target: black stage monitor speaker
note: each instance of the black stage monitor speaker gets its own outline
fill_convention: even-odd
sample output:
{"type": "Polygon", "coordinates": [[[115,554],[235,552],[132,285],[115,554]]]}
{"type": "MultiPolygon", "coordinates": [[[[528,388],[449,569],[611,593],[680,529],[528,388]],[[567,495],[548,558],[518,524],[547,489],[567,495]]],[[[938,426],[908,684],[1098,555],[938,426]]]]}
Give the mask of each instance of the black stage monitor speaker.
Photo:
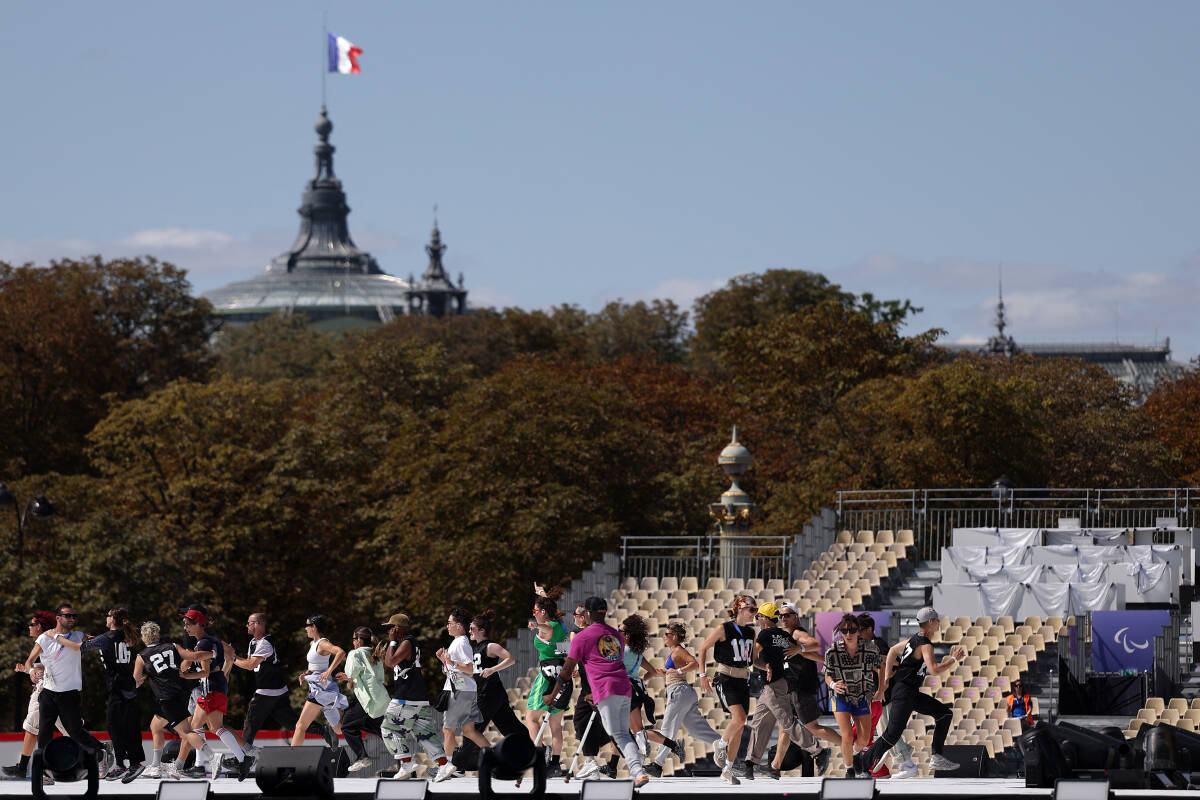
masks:
{"type": "Polygon", "coordinates": [[[256,782],[264,798],[305,796],[329,799],[333,797],[333,761],[329,748],[305,746],[298,747],[272,746],[261,748],[256,764],[256,782]]]}
{"type": "Polygon", "coordinates": [[[1050,733],[1049,726],[1041,722],[1034,728],[1022,734],[1017,741],[1024,760],[1027,787],[1051,788],[1059,778],[1072,778],[1073,772],[1068,766],[1058,743],[1050,733]]]}
{"type": "Polygon", "coordinates": [[[935,778],[983,778],[988,776],[988,755],[985,747],[981,745],[946,745],[943,749],[943,755],[960,765],[956,770],[939,770],[934,773],[935,778]]]}

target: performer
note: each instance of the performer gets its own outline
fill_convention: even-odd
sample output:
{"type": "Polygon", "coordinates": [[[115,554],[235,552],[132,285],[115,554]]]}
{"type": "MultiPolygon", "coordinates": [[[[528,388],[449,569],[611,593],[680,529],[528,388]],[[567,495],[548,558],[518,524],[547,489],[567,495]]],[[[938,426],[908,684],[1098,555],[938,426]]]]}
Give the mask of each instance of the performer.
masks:
{"type": "Polygon", "coordinates": [[[587,599],[583,605],[592,622],[572,640],[569,652],[558,678],[546,690],[544,698],[549,703],[569,686],[565,677],[571,674],[577,664],[582,663],[587,671],[594,699],[604,727],[625,758],[636,789],[649,783],[650,777],[643,769],[640,752],[628,728],[632,689],[622,661],[625,642],[620,633],[603,622],[608,609],[605,598],[593,596],[587,599]]]}
{"type": "Polygon", "coordinates": [[[34,664],[40,657],[44,668],[43,687],[39,700],[39,719],[38,748],[44,751],[53,739],[55,723],[61,721],[69,736],[91,757],[98,761],[100,778],[105,777],[108,769],[115,761],[107,749],[83,727],[81,712],[82,667],[78,644],[84,639],[82,633],[75,631],[76,614],[70,603],[62,603],[55,608],[55,628],[39,634],[21,671],[31,672],[34,664]],[[67,647],[66,642],[71,642],[76,647],[67,647]]]}
{"type": "MultiPolygon", "coordinates": [[[[187,705],[189,692],[186,681],[201,679],[208,674],[212,652],[195,651],[178,647],[175,643],[160,643],[161,627],[155,622],[144,622],[139,635],[146,646],[136,657],[133,674],[136,686],[140,686],[148,679],[159,706],[158,714],[181,739],[187,741],[210,762],[213,754],[202,735],[192,730],[187,705]],[[201,666],[200,672],[182,670],[184,660],[198,662],[201,666]]],[[[184,777],[182,773],[183,763],[178,759],[162,768],[168,778],[178,779],[184,777]]],[[[162,755],[159,749],[155,757],[162,755]]],[[[152,766],[158,768],[157,760],[152,766]]]]}
{"type": "MultiPolygon", "coordinates": [[[[664,736],[675,739],[680,728],[686,729],[689,735],[710,745],[721,741],[721,736],[712,728],[699,710],[697,694],[687,681],[686,672],[699,670],[699,662],[690,654],[684,645],[689,630],[682,622],[672,622],[663,634],[664,642],[671,649],[663,668],[667,700],[660,728],[664,736]]],[[[664,745],[660,745],[654,761],[645,765],[646,771],[654,777],[660,777],[669,754],[673,752],[682,760],[683,754],[664,745]]]]}
{"type": "Polygon", "coordinates": [[[268,631],[266,613],[254,612],[248,616],[246,627],[251,638],[246,657],[233,660],[236,667],[254,672],[255,690],[246,708],[242,734],[245,743],[244,752],[254,756],[258,749],[253,743],[258,732],[268,720],[274,720],[283,730],[294,729],[299,718],[289,699],[286,679],[283,674],[282,663],[277,654],[272,636],[268,631]]]}
{"type": "Polygon", "coordinates": [[[352,640],[353,648],[347,656],[345,672],[338,673],[337,679],[346,683],[352,692],[348,708],[342,720],[342,732],[356,759],[348,767],[348,772],[358,772],[371,766],[363,740],[366,731],[382,737],[381,723],[389,702],[384,680],[383,666],[378,655],[372,650],[373,636],[370,627],[360,626],[354,630],[352,640]]]}
{"type": "MultiPolygon", "coordinates": [[[[575,777],[580,780],[605,774],[612,778],[616,777],[615,769],[610,771],[597,761],[599,750],[611,741],[602,723],[598,724],[592,721],[592,717],[598,714],[593,698],[584,665],[579,664],[576,669],[580,682],[580,692],[574,708],[572,722],[576,737],[579,741],[578,748],[583,757],[583,762],[575,777]]],[[[581,602],[574,610],[574,624],[578,629],[570,633],[569,641],[573,642],[575,637],[592,622],[581,602]]],[[[617,760],[619,756],[614,756],[613,761],[617,760]]]]}
{"type": "Polygon", "coordinates": [[[545,699],[546,689],[558,679],[570,643],[566,631],[561,622],[562,614],[557,604],[564,591],[562,587],[553,587],[547,590],[535,583],[534,587],[537,597],[534,602],[533,619],[528,626],[535,634],[534,643],[539,659],[539,672],[530,688],[525,717],[526,726],[536,747],[542,747],[538,738],[542,715],[550,714],[548,725],[551,733],[551,751],[548,761],[547,778],[562,777],[564,773],[560,764],[563,740],[562,721],[565,709],[549,706],[545,699]]]}
{"type": "MultiPolygon", "coordinates": [[[[478,692],[478,700],[482,721],[475,727],[482,734],[491,721],[503,736],[525,731],[525,727],[517,718],[509,702],[507,692],[497,673],[515,664],[515,660],[506,648],[499,643],[489,640],[495,613],[492,609],[474,617],[467,629],[474,655],[474,676],[478,692]]],[[[460,770],[476,769],[480,752],[476,744],[469,739],[465,739],[453,759],[460,770]]]]}
{"type": "Polygon", "coordinates": [[[825,680],[834,697],[834,713],[841,735],[841,749],[847,778],[867,777],[866,772],[856,772],[854,757],[856,749],[863,750],[867,748],[871,719],[870,702],[873,697],[882,698],[883,688],[879,673],[882,660],[872,641],[860,642],[858,620],[856,616],[848,613],[844,615],[836,630],[843,637],[831,644],[825,654],[825,680]]]}
{"type": "MultiPolygon", "coordinates": [[[[641,674],[651,677],[662,677],[664,673],[644,659],[644,652],[648,644],[648,627],[644,618],[634,613],[621,622],[619,631],[625,638],[626,644],[623,656],[623,663],[632,687],[630,727],[640,750],[645,757],[649,755],[648,741],[653,741],[668,748],[682,760],[685,756],[682,744],[654,730],[645,728],[642,716],[643,708],[648,705],[653,711],[654,703],[649,697],[641,674]]],[[[651,725],[655,721],[651,712],[651,725]]]]}
{"type": "MultiPolygon", "coordinates": [[[[435,655],[442,662],[447,678],[442,691],[451,693],[448,707],[443,716],[443,747],[446,752],[454,752],[457,733],[461,728],[464,737],[472,741],[481,749],[488,747],[488,742],[479,732],[476,726],[484,721],[479,709],[477,685],[473,677],[474,669],[474,654],[466,631],[472,616],[464,609],[456,607],[449,612],[446,626],[448,634],[454,638],[449,648],[440,648],[435,655]]],[[[461,775],[453,763],[449,762],[439,767],[433,781],[440,782],[461,775]]]]}
{"type": "MultiPolygon", "coordinates": [[[[885,659],[890,649],[889,643],[877,633],[874,619],[870,613],[864,612],[858,615],[861,642],[873,641],[882,658],[885,659]]],[[[901,738],[891,752],[900,772],[908,772],[911,767],[911,774],[896,775],[899,779],[917,775],[916,765],[911,760],[912,747],[901,738]]],[[[876,732],[886,728],[886,722],[880,727],[884,706],[881,700],[873,700],[871,704],[871,724],[867,745],[873,744],[876,732]]],[[[875,778],[890,778],[891,773],[884,759],[870,775],[875,778]]]]}
{"type": "Polygon", "coordinates": [[[794,742],[819,762],[824,750],[813,735],[796,716],[792,697],[788,687],[785,668],[785,653],[793,645],[793,639],[785,629],[778,627],[779,610],[775,603],[768,602],[759,606],[755,621],[761,626],[755,645],[754,665],[766,673],[765,684],[757,704],[751,731],[747,769],[752,771],[756,764],[763,768],[768,777],[778,780],[781,775],[781,766],[787,753],[790,742],[794,742]],[[773,763],[764,766],[762,762],[773,727],[778,727],[779,738],[773,763]]]}
{"type": "MultiPolygon", "coordinates": [[[[820,681],[817,664],[824,664],[824,654],[817,639],[799,623],[799,612],[794,604],[786,603],[780,606],[780,627],[789,633],[794,643],[785,653],[784,670],[797,716],[807,729],[818,738],[840,748],[841,738],[839,733],[820,724],[819,719],[821,713],[817,697],[820,681]]],[[[816,775],[824,774],[832,751],[825,749],[816,765],[816,775]]]]}
{"type": "MultiPolygon", "coordinates": [[[[34,688],[28,702],[27,713],[22,727],[24,732],[21,754],[17,765],[2,767],[3,776],[7,778],[26,778],[28,771],[31,757],[37,745],[40,720],[39,698],[44,686],[44,666],[38,658],[29,670],[24,663],[17,663],[13,671],[27,673],[34,688]]],[[[30,637],[36,639],[44,632],[53,630],[56,625],[55,615],[48,611],[34,611],[28,625],[30,637]]],[[[43,774],[42,779],[45,785],[53,784],[53,780],[43,774]]],[[[66,731],[61,721],[57,722],[59,731],[66,735],[66,731]]]]}
{"type": "MultiPolygon", "coordinates": [[[[245,754],[235,733],[224,727],[224,716],[228,709],[228,673],[232,670],[234,652],[227,645],[207,631],[208,620],[205,613],[192,608],[182,615],[184,628],[188,636],[195,639],[195,651],[211,653],[208,676],[200,680],[200,691],[192,718],[192,727],[202,738],[205,725],[217,735],[237,762],[237,776],[239,781],[244,781],[254,760],[245,754]]],[[[181,743],[176,762],[180,767],[185,762],[190,748],[189,742],[185,740],[181,743]]],[[[211,773],[214,778],[220,770],[220,761],[211,764],[211,773]]],[[[202,771],[206,766],[197,755],[197,768],[202,771]]]]}
{"type": "Polygon", "coordinates": [[[721,778],[732,785],[740,784],[739,776],[751,778],[753,774],[743,762],[739,763],[737,757],[748,714],[750,696],[748,679],[753,653],[755,633],[752,623],[755,616],[754,600],[747,596],[737,596],[730,612],[732,619],[713,631],[699,648],[698,659],[702,671],[698,673],[703,691],[707,693],[715,689],[722,706],[730,715],[730,720],[714,751],[714,760],[722,769],[721,778]],[[704,669],[709,649],[713,650],[717,676],[711,681],[704,669]]]}
{"type": "Polygon", "coordinates": [[[377,653],[382,656],[385,667],[393,670],[392,698],[389,702],[381,728],[385,745],[397,761],[396,779],[408,779],[416,773],[415,750],[418,746],[441,767],[448,761],[437,732],[432,708],[429,703],[428,690],[421,671],[421,653],[415,637],[410,630],[410,619],[407,614],[398,613],[392,615],[385,624],[389,626],[388,640],[377,653]]]}
{"type": "Polygon", "coordinates": [[[292,746],[302,746],[307,728],[322,712],[328,724],[325,731],[328,746],[335,751],[339,749],[338,737],[341,732],[340,724],[342,711],[349,705],[346,697],[342,694],[333,678],[337,667],[345,659],[345,651],[328,640],[324,634],[329,622],[324,615],[312,614],[305,621],[305,631],[311,641],[307,656],[307,670],[299,675],[301,684],[307,682],[309,687],[308,696],[295,727],[291,742],[292,746]]]}
{"type": "Polygon", "coordinates": [[[948,770],[958,768],[957,764],[944,756],[942,752],[952,718],[952,708],[919,691],[925,675],[939,675],[952,668],[966,653],[961,647],[954,647],[949,655],[939,663],[934,661],[933,648],[928,637],[940,627],[938,613],[931,606],[918,610],[919,633],[892,647],[884,664],[883,675],[887,688],[884,700],[887,705],[888,722],[885,730],[868,751],[855,757],[857,771],[871,771],[900,738],[913,711],[933,717],[935,722],[930,767],[935,770],[948,770]]]}

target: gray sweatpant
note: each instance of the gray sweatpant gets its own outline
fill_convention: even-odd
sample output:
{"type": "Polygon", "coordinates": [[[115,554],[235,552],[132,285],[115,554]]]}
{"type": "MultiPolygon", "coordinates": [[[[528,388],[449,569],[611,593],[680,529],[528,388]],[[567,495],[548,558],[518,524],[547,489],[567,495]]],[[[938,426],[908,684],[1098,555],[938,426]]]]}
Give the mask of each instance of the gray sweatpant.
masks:
{"type": "MultiPolygon", "coordinates": [[[[913,747],[902,738],[900,738],[889,752],[893,761],[893,765],[898,767],[904,763],[912,760],[913,751],[913,747]]],[[[889,720],[889,711],[892,707],[892,704],[888,703],[883,705],[882,713],[876,731],[876,735],[881,735],[887,728],[889,720]]]]}
{"type": "MultiPolygon", "coordinates": [[[[710,726],[698,707],[698,698],[694,689],[687,683],[681,682],[669,686],[666,691],[667,697],[666,708],[659,727],[659,732],[668,739],[675,739],[680,727],[686,729],[689,735],[710,745],[722,737],[710,726]]],[[[664,766],[671,751],[660,744],[654,763],[664,766]]]]}
{"type": "Polygon", "coordinates": [[[640,751],[629,729],[629,724],[631,705],[631,697],[627,695],[609,695],[596,704],[600,719],[605,729],[626,760],[630,775],[634,780],[644,773],[640,751]]]}
{"type": "Polygon", "coordinates": [[[786,731],[791,741],[810,753],[819,752],[820,748],[815,736],[801,723],[796,715],[786,679],[780,679],[767,684],[764,688],[758,700],[750,726],[749,759],[757,764],[761,764],[773,729],[778,725],[786,731]]]}

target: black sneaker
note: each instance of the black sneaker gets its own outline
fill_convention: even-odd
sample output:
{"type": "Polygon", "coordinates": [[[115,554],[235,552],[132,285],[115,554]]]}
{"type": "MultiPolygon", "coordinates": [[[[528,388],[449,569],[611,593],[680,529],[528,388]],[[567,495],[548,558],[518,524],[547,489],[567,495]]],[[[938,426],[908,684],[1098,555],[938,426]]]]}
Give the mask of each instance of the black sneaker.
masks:
{"type": "Polygon", "coordinates": [[[734,764],[734,773],[737,777],[748,780],[754,780],[754,765],[748,761],[741,761],[734,764]]]}
{"type": "Polygon", "coordinates": [[[610,779],[616,779],[617,775],[617,769],[615,764],[611,763],[601,767],[600,772],[610,779]]]}
{"type": "Polygon", "coordinates": [[[674,745],[671,749],[672,752],[680,762],[686,761],[686,752],[681,738],[676,738],[674,741],[674,745]]]}
{"type": "Polygon", "coordinates": [[[822,749],[814,758],[815,775],[819,777],[824,775],[829,766],[832,753],[832,748],[827,747],[822,749]]]}
{"type": "Polygon", "coordinates": [[[0,773],[4,778],[13,779],[24,779],[26,776],[26,770],[21,768],[20,765],[13,765],[0,767],[0,773]]]}
{"type": "Polygon", "coordinates": [[[180,771],[180,774],[186,778],[203,780],[208,778],[206,768],[200,766],[194,766],[180,771]]]}
{"type": "Polygon", "coordinates": [[[856,778],[856,771],[852,768],[847,769],[844,777],[847,779],[852,779],[856,778]]]}
{"type": "Polygon", "coordinates": [[[243,761],[239,764],[236,772],[237,778],[239,782],[244,781],[249,775],[254,762],[254,757],[249,755],[244,755],[243,761]]]}
{"type": "Polygon", "coordinates": [[[771,779],[778,780],[781,778],[781,770],[775,767],[771,764],[766,764],[768,765],[758,767],[765,775],[765,776],[771,779]]]}
{"type": "Polygon", "coordinates": [[[121,779],[125,773],[125,768],[119,765],[108,770],[104,780],[111,781],[115,781],[121,779]]]}
{"type": "Polygon", "coordinates": [[[643,763],[643,768],[646,774],[650,775],[653,778],[660,778],[662,775],[662,766],[652,761],[643,763]]]}
{"type": "Polygon", "coordinates": [[[570,774],[564,769],[559,761],[556,761],[547,765],[546,774],[547,779],[560,778],[570,774]]]}
{"type": "Polygon", "coordinates": [[[853,770],[857,773],[867,771],[865,753],[863,752],[853,754],[852,760],[853,770]]]}
{"type": "Polygon", "coordinates": [[[121,782],[124,784],[129,784],[139,777],[145,770],[147,765],[143,762],[131,766],[121,778],[121,782]]]}

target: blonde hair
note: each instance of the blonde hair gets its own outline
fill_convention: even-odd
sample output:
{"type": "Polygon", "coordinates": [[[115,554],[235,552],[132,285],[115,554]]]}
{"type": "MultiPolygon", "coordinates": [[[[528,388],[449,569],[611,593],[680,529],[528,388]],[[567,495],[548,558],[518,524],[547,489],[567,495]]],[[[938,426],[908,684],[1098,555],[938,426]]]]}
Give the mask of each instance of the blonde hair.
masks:
{"type": "Polygon", "coordinates": [[[161,634],[161,629],[158,623],[151,621],[146,621],[141,626],[140,631],[140,635],[143,642],[148,645],[158,642],[161,634]]]}

